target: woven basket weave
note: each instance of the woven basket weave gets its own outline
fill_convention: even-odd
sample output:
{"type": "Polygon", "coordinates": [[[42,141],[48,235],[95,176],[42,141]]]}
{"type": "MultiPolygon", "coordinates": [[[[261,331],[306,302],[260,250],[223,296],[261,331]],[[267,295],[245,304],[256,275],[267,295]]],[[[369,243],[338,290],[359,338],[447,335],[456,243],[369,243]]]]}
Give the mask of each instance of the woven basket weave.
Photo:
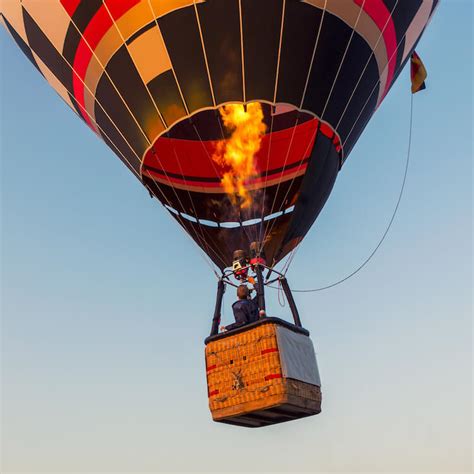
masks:
{"type": "Polygon", "coordinates": [[[319,413],[321,405],[321,392],[318,386],[283,377],[279,350],[277,336],[277,323],[262,321],[262,323],[234,334],[230,333],[208,343],[205,349],[209,403],[213,419],[217,421],[251,427],[265,426],[319,413]]]}

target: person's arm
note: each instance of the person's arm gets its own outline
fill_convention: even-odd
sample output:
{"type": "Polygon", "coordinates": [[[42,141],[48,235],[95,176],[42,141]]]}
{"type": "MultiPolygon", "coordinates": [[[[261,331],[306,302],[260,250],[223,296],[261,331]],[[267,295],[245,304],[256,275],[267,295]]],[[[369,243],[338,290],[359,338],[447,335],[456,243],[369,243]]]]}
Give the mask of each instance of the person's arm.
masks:
{"type": "Polygon", "coordinates": [[[245,325],[245,323],[233,323],[224,327],[226,331],[232,331],[230,330],[236,329],[245,325]]]}

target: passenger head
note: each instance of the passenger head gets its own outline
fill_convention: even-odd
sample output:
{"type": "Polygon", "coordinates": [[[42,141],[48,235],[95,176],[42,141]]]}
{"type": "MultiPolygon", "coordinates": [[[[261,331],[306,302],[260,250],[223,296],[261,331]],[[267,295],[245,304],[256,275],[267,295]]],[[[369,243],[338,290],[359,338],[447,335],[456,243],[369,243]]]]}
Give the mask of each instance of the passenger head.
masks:
{"type": "Polygon", "coordinates": [[[249,290],[247,286],[245,285],[240,285],[237,289],[237,295],[239,299],[247,299],[249,295],[249,290]]]}

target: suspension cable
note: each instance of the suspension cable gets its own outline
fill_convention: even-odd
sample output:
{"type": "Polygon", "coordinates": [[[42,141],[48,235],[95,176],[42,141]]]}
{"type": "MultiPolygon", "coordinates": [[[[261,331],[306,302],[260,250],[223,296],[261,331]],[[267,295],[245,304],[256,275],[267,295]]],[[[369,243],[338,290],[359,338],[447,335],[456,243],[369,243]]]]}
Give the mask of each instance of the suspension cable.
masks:
{"type": "MultiPolygon", "coordinates": [[[[352,272],[341,279],[331,284],[321,287],[310,289],[292,289],[292,292],[308,293],[321,291],[329,289],[339,285],[353,277],[358,273],[369,263],[383,243],[389,232],[397,214],[403,195],[406,183],[410,161],[412,140],[413,122],[413,111],[414,107],[413,94],[411,94],[410,107],[410,114],[409,127],[407,151],[406,160],[403,178],[397,201],[391,217],[385,230],[377,245],[365,260],[352,272]]],[[[268,285],[267,287],[278,290],[280,288],[268,285]]],[[[287,266],[285,273],[288,269],[287,266]]]]}

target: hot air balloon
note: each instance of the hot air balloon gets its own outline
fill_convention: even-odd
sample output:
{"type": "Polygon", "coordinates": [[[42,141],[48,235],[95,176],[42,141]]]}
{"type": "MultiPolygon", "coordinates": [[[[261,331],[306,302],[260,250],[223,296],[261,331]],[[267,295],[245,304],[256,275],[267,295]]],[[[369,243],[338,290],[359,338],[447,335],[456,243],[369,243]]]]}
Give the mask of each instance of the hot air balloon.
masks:
{"type": "Polygon", "coordinates": [[[259,351],[258,367],[269,368],[269,358],[274,357],[276,372],[267,374],[251,393],[246,389],[249,380],[231,378],[233,388],[223,388],[227,381],[212,380],[216,354],[233,338],[250,337],[248,328],[234,334],[218,334],[222,293],[234,276],[239,284],[255,277],[260,311],[265,309],[263,271],[274,271],[277,264],[298,246],[320,213],[331,192],[338,173],[367,124],[404,67],[439,2],[433,0],[3,0],[1,20],[21,50],[81,120],[106,143],[155,198],[159,200],[221,272],[211,337],[207,342],[207,362],[210,403],[214,419],[244,426],[261,426],[316,413],[320,410],[319,379],[309,335],[302,327],[287,281],[277,272],[291,306],[295,325],[267,317],[255,324],[256,338],[266,338],[274,344],[259,351]],[[303,349],[299,365],[310,359],[309,378],[302,375],[292,377],[291,360],[281,355],[293,344],[303,349]],[[234,408],[245,401],[255,405],[243,413],[234,408]],[[281,397],[272,406],[261,401],[277,394],[281,397]],[[274,393],[277,381],[283,389],[274,393]]]}

